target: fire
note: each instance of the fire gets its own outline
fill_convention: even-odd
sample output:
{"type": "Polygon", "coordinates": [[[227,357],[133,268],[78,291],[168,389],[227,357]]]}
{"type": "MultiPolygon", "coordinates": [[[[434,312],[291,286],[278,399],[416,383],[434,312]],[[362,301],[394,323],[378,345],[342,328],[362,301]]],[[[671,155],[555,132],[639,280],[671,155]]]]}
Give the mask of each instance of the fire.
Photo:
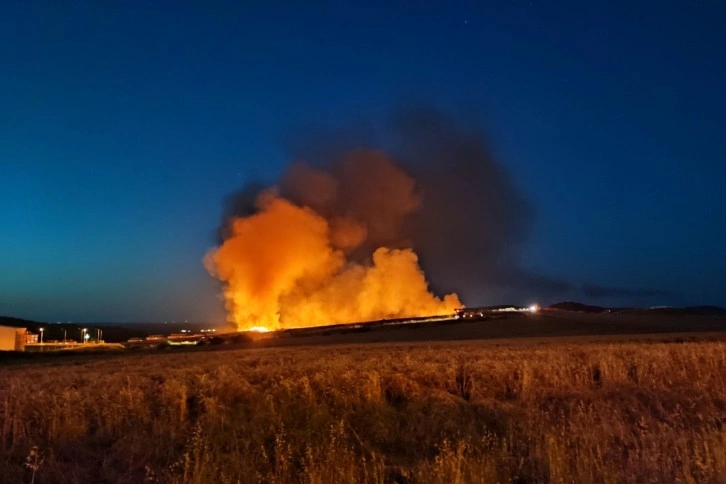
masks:
{"type": "Polygon", "coordinates": [[[241,330],[262,330],[313,326],[415,316],[430,316],[451,313],[462,304],[454,293],[440,298],[431,293],[415,252],[401,243],[384,243],[417,207],[422,201],[415,191],[415,183],[408,175],[379,153],[350,160],[337,175],[303,165],[293,165],[285,181],[289,184],[292,175],[295,201],[281,195],[278,189],[264,191],[257,198],[257,213],[233,220],[229,236],[220,246],[206,254],[205,265],[211,274],[223,281],[225,301],[229,319],[241,330]],[[361,187],[359,191],[344,189],[345,180],[361,187]]]}
{"type": "Polygon", "coordinates": [[[267,328],[263,326],[253,326],[249,328],[248,327],[247,331],[263,333],[269,332],[271,331],[267,328]]]}

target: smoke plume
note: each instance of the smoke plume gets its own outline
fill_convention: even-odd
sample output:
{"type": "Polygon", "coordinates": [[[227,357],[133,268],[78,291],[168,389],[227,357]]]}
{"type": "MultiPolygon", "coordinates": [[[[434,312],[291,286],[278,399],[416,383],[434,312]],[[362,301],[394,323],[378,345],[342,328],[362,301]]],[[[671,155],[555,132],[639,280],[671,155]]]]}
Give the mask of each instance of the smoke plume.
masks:
{"type": "Polygon", "coordinates": [[[522,246],[534,212],[502,165],[497,162],[481,129],[428,106],[398,112],[377,143],[368,129],[360,137],[349,131],[317,138],[309,137],[294,146],[290,164],[276,185],[266,189],[258,183],[249,184],[227,199],[219,235],[220,247],[206,256],[207,269],[223,282],[228,314],[240,326],[292,327],[449,313],[460,304],[457,294],[470,304],[493,302],[524,293],[541,298],[581,291],[578,286],[527,271],[520,262],[522,246]],[[456,292],[440,299],[434,293],[456,292]]]}
{"type": "Polygon", "coordinates": [[[477,122],[449,114],[430,106],[416,106],[397,111],[383,134],[372,135],[369,126],[357,125],[358,136],[348,128],[340,134],[327,132],[317,137],[306,135],[290,149],[292,159],[304,159],[319,167],[336,167],[352,152],[371,145],[384,146],[389,156],[415,180],[416,193],[421,199],[420,207],[403,220],[386,242],[403,244],[413,248],[419,256],[421,265],[435,291],[455,291],[468,305],[496,304],[514,299],[521,303],[531,302],[530,298],[547,299],[578,291],[577,287],[569,282],[534,273],[523,267],[521,261],[522,248],[535,215],[534,209],[515,184],[507,170],[495,158],[484,131],[477,122]]]}
{"type": "Polygon", "coordinates": [[[421,209],[422,199],[414,179],[382,152],[370,150],[349,152],[337,165],[326,170],[299,161],[290,165],[277,186],[258,193],[253,206],[249,204],[250,186],[228,201],[238,211],[229,218],[222,231],[222,245],[207,255],[205,263],[209,271],[223,282],[227,309],[231,319],[242,329],[258,326],[275,329],[404,317],[449,314],[462,303],[454,293],[438,299],[430,290],[409,239],[402,228],[421,209]]]}

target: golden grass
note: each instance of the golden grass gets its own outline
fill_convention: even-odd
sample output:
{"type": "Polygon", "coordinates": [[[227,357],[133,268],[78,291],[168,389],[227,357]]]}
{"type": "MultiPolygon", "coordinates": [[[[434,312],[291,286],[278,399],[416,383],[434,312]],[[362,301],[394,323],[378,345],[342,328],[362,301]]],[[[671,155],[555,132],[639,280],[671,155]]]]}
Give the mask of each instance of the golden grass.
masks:
{"type": "Polygon", "coordinates": [[[726,482],[726,346],[723,342],[580,344],[506,346],[471,342],[457,343],[285,348],[118,356],[61,362],[43,362],[0,368],[0,481],[29,483],[31,470],[23,464],[34,445],[44,458],[35,475],[36,482],[166,482],[177,483],[298,482],[307,483],[396,482],[466,483],[473,482],[726,482]]]}

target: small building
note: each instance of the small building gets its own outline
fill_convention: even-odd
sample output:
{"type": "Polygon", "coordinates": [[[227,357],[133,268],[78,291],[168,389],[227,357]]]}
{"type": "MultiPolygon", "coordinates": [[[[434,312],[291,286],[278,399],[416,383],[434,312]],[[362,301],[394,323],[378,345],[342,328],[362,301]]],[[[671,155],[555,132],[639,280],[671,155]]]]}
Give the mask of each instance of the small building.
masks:
{"type": "Polygon", "coordinates": [[[26,343],[26,339],[29,334],[26,328],[21,328],[6,326],[0,326],[0,351],[23,351],[26,343]]]}

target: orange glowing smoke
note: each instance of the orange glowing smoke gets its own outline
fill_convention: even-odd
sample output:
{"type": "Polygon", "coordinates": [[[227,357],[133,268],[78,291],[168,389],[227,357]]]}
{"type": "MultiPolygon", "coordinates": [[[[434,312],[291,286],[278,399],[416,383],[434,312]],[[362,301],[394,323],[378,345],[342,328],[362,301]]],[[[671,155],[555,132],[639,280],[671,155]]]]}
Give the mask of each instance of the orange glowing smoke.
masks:
{"type": "Polygon", "coordinates": [[[205,264],[210,273],[223,282],[228,317],[241,331],[261,326],[270,329],[302,327],[383,319],[448,314],[461,305],[455,293],[440,299],[431,293],[414,251],[400,242],[386,246],[377,244],[382,240],[391,239],[397,226],[420,207],[421,199],[415,192],[415,182],[382,154],[373,152],[354,155],[334,174],[301,164],[293,165],[282,182],[293,188],[294,203],[273,189],[261,193],[257,199],[257,214],[232,220],[228,238],[220,246],[206,255],[205,264]]]}

